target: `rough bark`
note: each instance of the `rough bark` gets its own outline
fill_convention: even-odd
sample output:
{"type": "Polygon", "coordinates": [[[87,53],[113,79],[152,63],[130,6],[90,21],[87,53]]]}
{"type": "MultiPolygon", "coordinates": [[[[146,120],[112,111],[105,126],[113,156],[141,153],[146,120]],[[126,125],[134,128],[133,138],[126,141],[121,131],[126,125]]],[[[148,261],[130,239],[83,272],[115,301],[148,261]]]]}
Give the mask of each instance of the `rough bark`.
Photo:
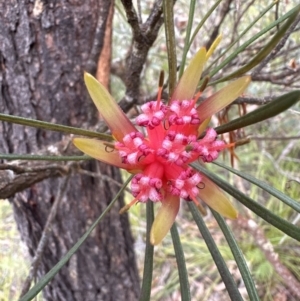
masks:
{"type": "MultiPolygon", "coordinates": [[[[105,27],[110,1],[105,0],[69,1],[58,0],[45,1],[7,0],[0,3],[0,112],[80,127],[93,126],[97,121],[97,112],[87,93],[82,80],[84,69],[96,72],[97,60],[102,47],[105,27]]],[[[127,215],[119,216],[118,211],[123,202],[122,198],[100,224],[87,241],[72,258],[69,262],[44,290],[45,300],[136,300],[139,292],[138,278],[133,249],[133,240],[130,233],[127,215]]],[[[41,262],[38,269],[38,276],[43,275],[56,264],[61,257],[66,253],[104,209],[119,189],[113,182],[89,176],[74,175],[70,179],[67,190],[62,200],[41,262]]],[[[58,188],[59,177],[33,185],[11,199],[18,228],[33,257],[58,188]]],[[[63,139],[63,134],[5,123],[0,123],[1,134],[0,152],[20,154],[36,153],[40,150],[63,139]]],[[[91,161],[83,165],[88,170],[110,176],[116,180],[121,181],[119,172],[114,168],[91,161]]]]}

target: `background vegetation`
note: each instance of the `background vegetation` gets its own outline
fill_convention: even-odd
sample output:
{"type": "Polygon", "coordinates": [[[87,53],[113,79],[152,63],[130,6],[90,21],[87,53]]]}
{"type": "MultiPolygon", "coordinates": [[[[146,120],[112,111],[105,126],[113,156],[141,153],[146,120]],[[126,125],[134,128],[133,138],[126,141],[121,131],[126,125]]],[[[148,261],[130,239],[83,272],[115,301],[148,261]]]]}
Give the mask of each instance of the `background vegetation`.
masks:
{"type": "MultiPolygon", "coordinates": [[[[251,137],[251,142],[236,149],[235,168],[246,172],[282,191],[297,201],[300,197],[300,108],[299,104],[283,114],[239,132],[240,137],[251,137]]],[[[283,271],[287,270],[300,282],[300,244],[288,237],[253,214],[240,206],[239,210],[246,223],[231,222],[231,226],[244,253],[258,288],[262,300],[293,300],[290,284],[283,271]]],[[[186,205],[183,203],[177,222],[186,258],[193,300],[227,300],[225,287],[186,205]]],[[[244,108],[248,111],[253,110],[264,97],[272,97],[300,87],[299,80],[300,35],[298,31],[291,35],[285,46],[254,80],[246,96],[254,96],[257,101],[246,103],[244,108]]],[[[19,239],[8,202],[0,202],[0,301],[16,300],[22,285],[22,281],[28,272],[29,260],[26,250],[19,239]]],[[[169,235],[155,250],[155,262],[152,295],[153,300],[180,300],[178,277],[171,238],[169,235]]],[[[223,34],[223,40],[210,63],[214,61],[234,39],[240,33],[250,24],[259,13],[269,5],[271,1],[232,1],[229,11],[224,15],[224,21],[220,23],[220,30],[223,34]]],[[[127,23],[121,4],[116,0],[113,33],[112,93],[117,100],[123,97],[125,87],[116,69],[120,71],[130,45],[130,40],[125,37],[130,35],[131,29],[127,23]]],[[[277,200],[260,189],[216,166],[210,166],[214,171],[234,184],[241,190],[280,216],[297,224],[300,216],[277,200]]],[[[146,66],[143,71],[142,90],[145,98],[155,94],[158,81],[158,75],[161,69],[167,70],[167,60],[164,33],[162,29],[160,35],[149,53],[146,66]]],[[[130,219],[135,241],[135,247],[141,277],[145,244],[145,206],[136,206],[130,210],[130,219]]],[[[247,298],[247,293],[229,249],[214,219],[208,214],[205,220],[231,270],[243,296],[247,298]]],[[[294,1],[279,1],[279,7],[275,6],[241,38],[232,51],[274,20],[278,14],[282,15],[298,3],[294,1]]],[[[189,4],[185,1],[177,1],[175,12],[176,37],[179,59],[183,50],[186,25],[188,20],[189,4]]],[[[192,56],[199,47],[208,43],[221,14],[217,9],[207,21],[191,46],[188,57],[192,56]]],[[[257,52],[265,41],[265,36],[250,47],[217,75],[217,78],[244,64],[257,52]]],[[[212,4],[206,1],[198,1],[194,21],[196,27],[212,4]]],[[[141,1],[141,17],[145,18],[149,12],[148,8],[153,1],[141,1]]],[[[234,104],[225,114],[230,120],[239,114],[238,105],[234,104]]],[[[230,166],[230,153],[218,160],[230,166]]],[[[217,125],[222,117],[212,119],[212,124],[217,125]]]]}

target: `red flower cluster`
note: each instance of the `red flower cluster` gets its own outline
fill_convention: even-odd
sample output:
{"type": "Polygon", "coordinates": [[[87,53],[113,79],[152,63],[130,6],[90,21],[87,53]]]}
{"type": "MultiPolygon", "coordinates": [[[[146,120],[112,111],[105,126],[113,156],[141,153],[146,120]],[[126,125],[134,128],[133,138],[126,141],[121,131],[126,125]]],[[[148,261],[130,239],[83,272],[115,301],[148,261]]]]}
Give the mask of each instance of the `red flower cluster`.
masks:
{"type": "Polygon", "coordinates": [[[199,98],[199,93],[194,96],[205,63],[208,57],[205,48],[201,48],[183,74],[168,104],[163,104],[160,98],[161,88],[159,91],[157,100],[146,103],[141,108],[142,112],[136,119],[136,125],[132,124],[105,88],[91,75],[85,73],[85,81],[90,94],[97,107],[111,130],[115,142],[110,144],[113,148],[113,152],[107,152],[107,142],[88,138],[75,138],[73,141],[76,146],[85,153],[101,161],[127,170],[135,175],[132,180],[131,189],[134,199],[123,210],[129,209],[134,203],[150,201],[162,203],[153,224],[151,234],[151,240],[152,244],[158,244],[168,232],[174,221],[179,209],[180,199],[194,201],[197,205],[200,198],[225,217],[235,218],[238,214],[227,198],[217,186],[207,178],[189,167],[190,163],[198,160],[203,163],[211,162],[217,158],[220,151],[227,147],[223,141],[217,140],[217,134],[214,129],[208,128],[204,131],[212,115],[222,109],[238,97],[246,88],[250,81],[250,77],[246,76],[235,81],[211,96],[197,106],[195,101],[199,98]]]}

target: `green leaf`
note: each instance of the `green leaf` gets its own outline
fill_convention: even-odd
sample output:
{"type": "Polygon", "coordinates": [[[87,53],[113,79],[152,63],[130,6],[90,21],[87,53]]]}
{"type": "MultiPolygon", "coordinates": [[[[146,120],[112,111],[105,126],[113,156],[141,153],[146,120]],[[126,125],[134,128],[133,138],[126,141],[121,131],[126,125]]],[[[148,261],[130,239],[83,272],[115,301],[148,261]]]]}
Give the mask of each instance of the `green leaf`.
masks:
{"type": "Polygon", "coordinates": [[[219,4],[220,4],[222,0],[218,0],[209,10],[204,16],[201,21],[197,26],[195,30],[189,43],[188,47],[189,49],[192,43],[199,31],[205,23],[206,21],[211,15],[215,10],[219,4]]]}
{"type": "Polygon", "coordinates": [[[292,24],[296,18],[299,12],[299,9],[294,12],[284,24],[277,32],[269,42],[245,65],[232,73],[214,82],[210,83],[211,85],[238,77],[244,74],[255,67],[271,52],[280,40],[284,35],[288,29],[292,24]]]}
{"type": "Polygon", "coordinates": [[[77,242],[49,272],[40,279],[38,283],[33,286],[23,297],[21,297],[19,301],[29,301],[33,299],[52,279],[68,261],[79,248],[85,241],[98,224],[109,211],[122,193],[128,184],[131,180],[133,176],[131,176],[124,184],[124,185],[120,190],[115,197],[99,217],[77,242]]]}
{"type": "Polygon", "coordinates": [[[174,27],[174,14],[173,10],[174,2],[172,1],[167,0],[163,0],[163,12],[165,28],[165,32],[167,49],[168,64],[169,72],[169,95],[172,95],[174,91],[176,85],[177,71],[177,64],[176,43],[174,27]]]}
{"type": "Polygon", "coordinates": [[[72,134],[85,136],[87,137],[98,138],[106,140],[113,140],[113,137],[111,135],[107,135],[105,134],[87,130],[73,127],[56,124],[51,123],[38,120],[11,115],[3,114],[0,113],[0,120],[16,124],[27,126],[54,131],[67,133],[72,134]]]}
{"type": "MultiPolygon", "coordinates": [[[[257,22],[260,19],[276,4],[276,1],[272,1],[270,5],[265,8],[247,27],[238,37],[234,42],[233,42],[211,63],[209,67],[207,67],[207,70],[210,70],[211,66],[212,66],[222,57],[227,53],[228,53],[231,48],[251,29],[257,22]]],[[[206,69],[205,72],[206,74],[206,69]]]]}
{"type": "MultiPolygon", "coordinates": [[[[227,58],[217,67],[212,70],[213,71],[209,73],[209,77],[211,78],[219,71],[230,62],[240,53],[245,49],[253,42],[259,38],[264,34],[269,31],[280,23],[284,21],[294,15],[298,13],[300,8],[300,5],[298,5],[292,9],[284,15],[273,22],[268,26],[266,27],[243,44],[227,58]]],[[[212,86],[213,83],[208,84],[212,86]]]]}
{"type": "Polygon", "coordinates": [[[184,301],[191,301],[190,288],[188,276],[185,259],[184,254],[181,243],[176,224],[175,222],[171,228],[171,234],[176,257],[177,267],[179,275],[179,279],[181,292],[181,300],[184,301]]]}
{"type": "Polygon", "coordinates": [[[261,205],[250,198],[222,179],[198,164],[193,163],[189,165],[205,175],[218,185],[218,186],[231,195],[248,208],[263,219],[283,232],[289,236],[299,241],[300,241],[300,228],[285,220],[278,216],[261,205]]]}
{"type": "Polygon", "coordinates": [[[277,98],[271,102],[267,104],[262,106],[255,110],[239,118],[233,120],[225,124],[215,128],[216,132],[220,134],[228,132],[244,127],[254,124],[272,117],[286,110],[296,103],[300,100],[300,91],[296,90],[283,95],[277,98]]]}
{"type": "Polygon", "coordinates": [[[27,155],[9,154],[0,154],[0,159],[9,160],[24,160],[29,161],[27,160],[34,161],[76,161],[87,160],[91,160],[94,159],[89,156],[79,155],[81,156],[52,156],[32,155],[27,155]]]}
{"type": "Polygon", "coordinates": [[[141,291],[139,301],[150,301],[151,293],[152,280],[153,270],[153,258],[154,248],[150,241],[150,234],[154,218],[153,203],[154,202],[148,201],[146,205],[146,217],[147,221],[146,238],[146,247],[145,251],[144,264],[143,277],[141,291]]]}
{"type": "Polygon", "coordinates": [[[249,296],[249,300],[254,301],[260,301],[257,291],[255,287],[255,284],[251,276],[251,273],[244,258],[243,254],[238,245],[232,232],[226,223],[224,219],[220,214],[213,210],[212,211],[212,212],[220,227],[225,237],[234,257],[242,277],[249,296]]]}
{"type": "Polygon", "coordinates": [[[193,217],[204,240],[208,248],[217,267],[221,277],[225,285],[231,300],[236,301],[244,301],[231,274],[229,271],[227,266],[214,240],[205,224],[201,215],[195,204],[192,202],[187,202],[190,209],[192,213],[193,217]]]}
{"type": "Polygon", "coordinates": [[[252,176],[244,172],[239,171],[223,164],[218,162],[214,162],[216,165],[228,170],[229,171],[243,178],[261,188],[277,198],[295,210],[300,213],[300,203],[296,201],[280,191],[266,183],[260,180],[259,180],[252,176]]]}
{"type": "Polygon", "coordinates": [[[183,73],[185,65],[187,53],[188,53],[190,47],[189,43],[190,39],[191,31],[192,28],[195,11],[195,5],[196,1],[195,0],[191,0],[190,3],[189,7],[189,11],[188,24],[187,24],[185,37],[183,53],[180,67],[179,74],[178,78],[180,79],[183,73]]]}

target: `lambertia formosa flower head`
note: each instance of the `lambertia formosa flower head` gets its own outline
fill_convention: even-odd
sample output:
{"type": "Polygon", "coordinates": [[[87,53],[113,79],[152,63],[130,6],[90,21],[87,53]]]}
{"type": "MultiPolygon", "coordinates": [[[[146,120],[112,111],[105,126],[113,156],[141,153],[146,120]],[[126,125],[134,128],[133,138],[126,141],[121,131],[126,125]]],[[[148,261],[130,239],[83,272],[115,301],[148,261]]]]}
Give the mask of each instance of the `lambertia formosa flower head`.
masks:
{"type": "Polygon", "coordinates": [[[222,141],[217,139],[217,132],[212,128],[205,128],[212,115],[222,109],[236,99],[246,88],[250,82],[250,77],[246,76],[238,79],[208,98],[199,105],[195,104],[200,94],[195,92],[201,76],[202,70],[208,56],[205,48],[201,48],[189,64],[179,82],[168,104],[162,102],[161,97],[162,88],[160,87],[157,99],[146,103],[140,107],[142,112],[135,120],[134,126],[102,84],[89,74],[84,75],[85,82],[92,99],[109,127],[115,141],[112,145],[112,151],[107,152],[107,142],[88,138],[74,138],[73,142],[75,146],[88,155],[101,161],[125,169],[134,175],[130,185],[133,199],[124,209],[128,209],[138,202],[144,203],[149,201],[162,203],[153,223],[150,237],[151,243],[155,245],[161,242],[173,224],[179,209],[180,199],[192,201],[198,205],[200,199],[225,217],[236,218],[237,212],[225,195],[211,180],[191,168],[189,164],[197,160],[206,163],[216,160],[220,151],[228,146],[222,141]]]}

